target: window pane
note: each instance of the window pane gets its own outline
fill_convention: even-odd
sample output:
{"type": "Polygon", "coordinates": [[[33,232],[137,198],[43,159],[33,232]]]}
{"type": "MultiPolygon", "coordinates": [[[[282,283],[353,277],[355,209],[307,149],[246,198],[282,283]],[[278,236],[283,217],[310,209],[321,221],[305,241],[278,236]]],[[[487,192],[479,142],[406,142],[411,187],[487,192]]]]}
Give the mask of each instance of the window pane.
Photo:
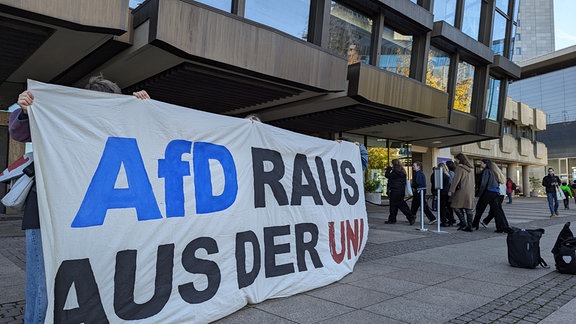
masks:
{"type": "Polygon", "coordinates": [[[296,37],[303,39],[307,39],[310,7],[310,0],[293,0],[289,1],[279,0],[246,0],[245,17],[258,22],[277,29],[296,37]]]}
{"type": "Polygon", "coordinates": [[[489,84],[489,88],[487,93],[486,108],[486,113],[485,117],[488,119],[494,120],[496,121],[498,117],[498,108],[500,93],[500,85],[501,81],[490,77],[489,84]]]}
{"type": "Polygon", "coordinates": [[[481,7],[482,0],[466,0],[465,2],[463,20],[462,31],[474,39],[478,39],[479,28],[481,7]]]}
{"type": "Polygon", "coordinates": [[[333,1],[332,0],[331,5],[328,48],[334,53],[348,58],[348,63],[352,64],[360,62],[369,63],[369,57],[372,33],[372,20],[365,16],[333,1]]]}
{"type": "Polygon", "coordinates": [[[444,20],[451,25],[454,25],[455,16],[456,8],[456,0],[447,0],[443,1],[435,1],[433,11],[434,17],[434,21],[440,21],[444,20]]]}
{"type": "Polygon", "coordinates": [[[382,34],[382,39],[380,61],[379,67],[388,71],[396,73],[408,77],[410,70],[410,64],[412,45],[412,36],[401,34],[386,26],[384,26],[382,34]]]}
{"type": "Polygon", "coordinates": [[[431,46],[429,54],[428,61],[426,80],[426,84],[430,86],[443,91],[447,92],[450,62],[450,58],[449,54],[431,46]]]}
{"type": "Polygon", "coordinates": [[[500,55],[504,56],[504,49],[505,39],[506,27],[507,19],[503,16],[497,12],[495,12],[494,22],[492,35],[493,35],[492,45],[492,49],[496,55],[500,55]]]}
{"type": "Polygon", "coordinates": [[[232,0],[196,0],[196,1],[213,7],[224,11],[231,12],[232,3],[231,5],[232,0]]]}
{"type": "Polygon", "coordinates": [[[496,7],[503,11],[504,13],[508,13],[508,7],[509,1],[507,0],[496,0],[496,7]]]}
{"type": "Polygon", "coordinates": [[[474,71],[474,66],[464,61],[460,61],[458,65],[458,69],[456,87],[454,97],[454,109],[460,111],[468,113],[472,112],[471,111],[471,104],[473,87],[474,71]]]}

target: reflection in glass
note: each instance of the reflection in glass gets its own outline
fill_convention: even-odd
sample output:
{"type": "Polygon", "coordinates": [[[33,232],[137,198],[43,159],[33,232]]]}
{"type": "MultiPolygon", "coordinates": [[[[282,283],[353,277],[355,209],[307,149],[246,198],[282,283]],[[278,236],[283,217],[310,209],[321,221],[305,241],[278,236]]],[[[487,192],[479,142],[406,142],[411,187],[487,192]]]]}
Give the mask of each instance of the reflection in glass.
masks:
{"type": "Polygon", "coordinates": [[[454,97],[454,110],[470,113],[471,111],[471,105],[473,88],[474,70],[474,66],[461,60],[458,64],[458,68],[456,84],[455,92],[454,97]]]}
{"type": "Polygon", "coordinates": [[[255,21],[274,28],[296,37],[306,40],[308,33],[308,27],[310,7],[310,0],[293,0],[289,1],[279,0],[246,0],[245,13],[245,17],[255,21]]]}
{"type": "Polygon", "coordinates": [[[487,93],[486,108],[486,112],[485,117],[492,120],[497,121],[498,117],[498,109],[500,93],[500,87],[501,81],[490,76],[488,87],[489,86],[487,93]]]}
{"type": "Polygon", "coordinates": [[[456,0],[447,0],[443,1],[435,1],[433,11],[434,17],[434,21],[440,21],[444,20],[451,25],[454,25],[455,16],[456,8],[456,0]]]}
{"type": "Polygon", "coordinates": [[[205,4],[210,6],[227,12],[231,12],[232,4],[232,0],[196,0],[197,2],[205,4]]]}
{"type": "Polygon", "coordinates": [[[410,64],[412,45],[413,40],[412,36],[401,34],[386,26],[383,27],[380,60],[379,68],[408,77],[410,70],[410,64]]]}
{"type": "Polygon", "coordinates": [[[463,32],[471,37],[476,40],[478,40],[479,28],[480,19],[481,7],[482,0],[465,0],[463,19],[462,32],[463,32]]]}
{"type": "Polygon", "coordinates": [[[496,11],[494,18],[494,22],[492,34],[493,39],[492,40],[492,49],[495,55],[500,55],[504,56],[505,35],[506,31],[506,27],[507,19],[496,11]]]}
{"type": "Polygon", "coordinates": [[[369,64],[369,58],[372,33],[372,20],[365,16],[332,0],[331,4],[328,48],[336,54],[348,58],[348,64],[354,64],[360,62],[369,64]]]}
{"type": "Polygon", "coordinates": [[[426,78],[426,84],[437,89],[447,92],[450,63],[450,55],[447,53],[432,46],[430,46],[430,50],[428,58],[428,62],[426,78]]]}
{"type": "Polygon", "coordinates": [[[508,59],[513,60],[514,48],[515,47],[516,33],[517,28],[516,23],[513,22],[512,25],[512,31],[511,35],[512,35],[510,42],[510,50],[508,59]]]}

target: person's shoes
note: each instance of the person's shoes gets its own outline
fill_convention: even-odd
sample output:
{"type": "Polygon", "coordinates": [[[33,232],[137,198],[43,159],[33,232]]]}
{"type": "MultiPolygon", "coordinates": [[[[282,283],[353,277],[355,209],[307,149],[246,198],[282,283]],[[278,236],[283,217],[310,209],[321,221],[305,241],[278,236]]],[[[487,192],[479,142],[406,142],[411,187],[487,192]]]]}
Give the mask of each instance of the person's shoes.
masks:
{"type": "Polygon", "coordinates": [[[472,228],[471,226],[467,226],[463,228],[462,231],[469,232],[473,232],[472,228]]]}
{"type": "Polygon", "coordinates": [[[552,218],[555,214],[553,213],[548,217],[552,218]]]}
{"type": "Polygon", "coordinates": [[[483,228],[487,228],[487,224],[483,221],[482,222],[481,220],[480,225],[482,225],[483,228]]]}
{"type": "Polygon", "coordinates": [[[409,225],[414,225],[415,223],[415,217],[413,217],[409,219],[409,225]]]}
{"type": "Polygon", "coordinates": [[[450,226],[449,223],[440,223],[440,227],[449,227],[450,226]]]}
{"type": "Polygon", "coordinates": [[[558,211],[555,211],[555,215],[558,216],[559,215],[558,211]]]}
{"type": "Polygon", "coordinates": [[[437,219],[432,219],[434,220],[430,220],[428,223],[428,225],[432,225],[437,223],[437,219]]]}
{"type": "Polygon", "coordinates": [[[496,230],[493,232],[498,233],[504,233],[507,231],[503,230],[496,230]]]}
{"type": "Polygon", "coordinates": [[[395,224],[396,222],[397,221],[392,221],[388,220],[383,223],[388,224],[395,224]]]}
{"type": "Polygon", "coordinates": [[[475,224],[477,225],[472,225],[472,228],[476,230],[479,230],[479,224],[475,224]]]}

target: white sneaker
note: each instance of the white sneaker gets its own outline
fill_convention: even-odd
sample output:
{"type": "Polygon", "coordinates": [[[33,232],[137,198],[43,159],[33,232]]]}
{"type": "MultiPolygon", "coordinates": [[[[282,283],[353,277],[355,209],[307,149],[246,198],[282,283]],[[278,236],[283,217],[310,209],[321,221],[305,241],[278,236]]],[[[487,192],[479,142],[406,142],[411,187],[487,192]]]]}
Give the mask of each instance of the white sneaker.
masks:
{"type": "Polygon", "coordinates": [[[437,219],[435,219],[430,221],[429,220],[428,225],[432,225],[437,223],[437,219]]]}

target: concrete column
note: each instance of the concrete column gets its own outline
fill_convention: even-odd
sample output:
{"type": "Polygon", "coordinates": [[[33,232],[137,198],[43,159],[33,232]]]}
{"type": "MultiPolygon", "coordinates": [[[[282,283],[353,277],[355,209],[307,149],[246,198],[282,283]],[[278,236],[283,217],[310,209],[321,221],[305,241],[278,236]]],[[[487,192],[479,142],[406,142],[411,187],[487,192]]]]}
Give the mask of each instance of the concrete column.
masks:
{"type": "Polygon", "coordinates": [[[527,165],[522,165],[522,186],[523,194],[525,197],[529,197],[531,188],[530,189],[529,174],[529,166],[527,165]]]}
{"type": "Polygon", "coordinates": [[[509,164],[508,165],[507,172],[506,176],[510,178],[514,182],[518,184],[521,183],[521,182],[518,176],[519,176],[517,171],[518,171],[519,164],[517,163],[511,163],[509,164]]]}

